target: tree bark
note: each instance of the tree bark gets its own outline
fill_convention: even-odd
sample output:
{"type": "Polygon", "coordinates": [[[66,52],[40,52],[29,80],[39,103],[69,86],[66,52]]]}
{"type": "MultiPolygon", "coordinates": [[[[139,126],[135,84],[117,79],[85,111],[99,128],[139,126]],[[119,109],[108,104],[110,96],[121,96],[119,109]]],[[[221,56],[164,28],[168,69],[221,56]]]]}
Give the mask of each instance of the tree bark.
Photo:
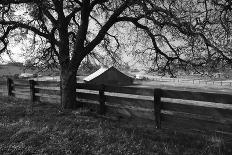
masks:
{"type": "Polygon", "coordinates": [[[63,109],[72,109],[78,107],[76,100],[76,81],[77,83],[76,76],[76,72],[70,71],[67,69],[62,68],[61,71],[61,79],[60,83],[61,95],[61,105],[63,109]]]}

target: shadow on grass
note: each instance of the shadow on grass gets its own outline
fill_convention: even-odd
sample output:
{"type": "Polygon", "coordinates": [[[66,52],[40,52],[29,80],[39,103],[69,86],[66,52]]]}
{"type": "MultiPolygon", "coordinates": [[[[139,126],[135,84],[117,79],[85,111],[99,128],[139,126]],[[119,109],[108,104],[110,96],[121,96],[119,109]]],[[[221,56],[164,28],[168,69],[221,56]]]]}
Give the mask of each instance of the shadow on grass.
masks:
{"type": "Polygon", "coordinates": [[[29,102],[12,98],[8,98],[0,97],[0,121],[0,154],[82,154],[94,154],[98,155],[107,154],[129,154],[178,154],[176,155],[184,154],[202,154],[209,155],[232,154],[232,149],[231,141],[227,141],[219,136],[211,136],[184,134],[168,131],[155,130],[153,131],[147,131],[141,128],[136,128],[126,127],[117,122],[96,118],[87,110],[83,109],[73,111],[69,110],[62,111],[57,105],[42,103],[37,104],[31,107],[29,102]]]}

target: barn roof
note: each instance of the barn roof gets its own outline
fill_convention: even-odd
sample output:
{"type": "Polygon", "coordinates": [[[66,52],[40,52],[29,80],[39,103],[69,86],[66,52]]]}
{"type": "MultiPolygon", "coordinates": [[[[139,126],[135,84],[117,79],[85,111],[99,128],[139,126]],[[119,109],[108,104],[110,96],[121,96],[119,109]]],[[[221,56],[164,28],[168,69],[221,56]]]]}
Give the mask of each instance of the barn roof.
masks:
{"type": "Polygon", "coordinates": [[[104,67],[101,68],[95,72],[91,74],[83,79],[85,81],[90,81],[95,78],[102,74],[103,73],[107,70],[109,69],[107,68],[102,68],[104,67]]]}
{"type": "MultiPolygon", "coordinates": [[[[114,67],[113,66],[108,68],[103,67],[98,70],[95,72],[91,74],[83,79],[85,82],[89,82],[95,79],[105,73],[109,71],[117,72],[120,73],[118,74],[122,76],[122,75],[124,76],[132,79],[131,77],[123,73],[114,67]]],[[[112,79],[115,79],[115,77],[112,77],[112,79]]],[[[107,81],[106,78],[105,81],[107,81]]]]}

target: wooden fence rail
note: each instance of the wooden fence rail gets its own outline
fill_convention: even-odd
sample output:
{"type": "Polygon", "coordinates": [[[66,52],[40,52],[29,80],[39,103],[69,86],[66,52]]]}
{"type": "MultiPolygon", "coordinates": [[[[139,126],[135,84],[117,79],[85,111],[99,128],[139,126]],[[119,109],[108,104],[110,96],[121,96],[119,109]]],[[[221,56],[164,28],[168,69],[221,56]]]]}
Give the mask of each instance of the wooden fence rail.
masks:
{"type": "MultiPolygon", "coordinates": [[[[95,108],[99,114],[111,114],[121,118],[130,118],[130,120],[145,120],[158,129],[167,128],[182,130],[200,131],[207,132],[220,133],[232,135],[232,95],[224,92],[216,92],[192,91],[177,89],[163,89],[151,87],[127,86],[93,85],[94,84],[77,83],[76,87],[77,89],[77,101],[90,108],[95,108]]],[[[25,96],[25,98],[30,99],[33,103],[37,101],[55,101],[56,103],[60,102],[60,89],[58,82],[54,82],[42,81],[44,82],[29,80],[31,81],[7,79],[7,94],[10,96],[21,97],[25,96]]]]}

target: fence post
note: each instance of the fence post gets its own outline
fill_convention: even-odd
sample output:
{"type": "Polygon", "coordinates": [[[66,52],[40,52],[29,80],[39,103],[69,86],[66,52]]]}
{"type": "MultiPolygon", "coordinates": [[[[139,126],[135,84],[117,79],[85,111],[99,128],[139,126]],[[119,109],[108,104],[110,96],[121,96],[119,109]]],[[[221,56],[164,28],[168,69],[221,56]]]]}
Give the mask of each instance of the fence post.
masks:
{"type": "Polygon", "coordinates": [[[161,89],[154,89],[154,108],[155,122],[156,128],[159,129],[161,128],[161,89]]]}
{"type": "MultiPolygon", "coordinates": [[[[62,108],[62,102],[63,98],[62,95],[63,97],[62,92],[62,86],[63,88],[62,84],[62,80],[61,77],[59,82],[60,92],[60,104],[62,108]]],[[[76,84],[76,90],[78,87],[77,82],[76,84]]],[[[77,92],[77,96],[78,98],[78,94],[77,92]]]]}
{"type": "Polygon", "coordinates": [[[105,98],[104,91],[105,87],[106,86],[102,84],[101,86],[100,84],[99,95],[99,102],[100,106],[99,104],[99,109],[98,113],[102,115],[104,115],[106,113],[105,98]]]}
{"type": "Polygon", "coordinates": [[[31,102],[35,102],[36,101],[35,92],[35,85],[37,83],[33,80],[29,80],[30,90],[30,98],[31,102]]]}
{"type": "Polygon", "coordinates": [[[7,90],[8,94],[7,92],[8,96],[13,96],[13,92],[12,92],[14,88],[13,84],[13,80],[11,78],[7,78],[7,90]]]}

